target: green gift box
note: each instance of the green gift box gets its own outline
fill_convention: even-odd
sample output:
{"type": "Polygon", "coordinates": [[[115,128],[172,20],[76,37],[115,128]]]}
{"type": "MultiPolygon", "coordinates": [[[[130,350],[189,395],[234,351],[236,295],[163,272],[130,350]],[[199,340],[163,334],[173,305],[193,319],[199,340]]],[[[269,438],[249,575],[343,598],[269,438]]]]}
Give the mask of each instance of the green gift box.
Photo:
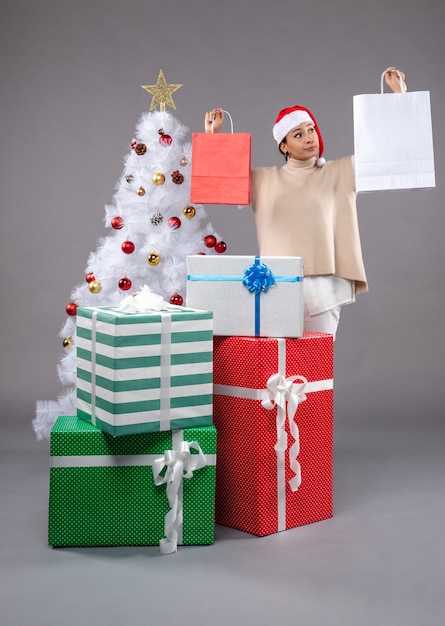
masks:
{"type": "Polygon", "coordinates": [[[52,428],[50,443],[51,462],[50,475],[48,543],[52,547],[95,546],[161,545],[161,553],[175,552],[177,545],[213,544],[214,540],[214,504],[216,461],[216,428],[211,426],[125,436],[115,438],[75,416],[60,416],[52,428]]]}
{"type": "Polygon", "coordinates": [[[77,373],[76,377],[77,399],[77,416],[114,436],[212,425],[213,402],[213,312],[173,306],[167,310],[129,313],[116,307],[77,307],[77,373]]]}

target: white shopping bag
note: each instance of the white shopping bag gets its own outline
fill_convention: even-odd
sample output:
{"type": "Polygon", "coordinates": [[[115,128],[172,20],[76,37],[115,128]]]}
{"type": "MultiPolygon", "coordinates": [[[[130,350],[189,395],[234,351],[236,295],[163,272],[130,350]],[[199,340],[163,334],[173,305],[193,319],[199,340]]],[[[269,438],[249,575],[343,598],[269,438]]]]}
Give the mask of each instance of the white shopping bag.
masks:
{"type": "Polygon", "coordinates": [[[380,190],[427,188],[435,187],[435,174],[431,114],[430,95],[428,91],[400,93],[383,93],[383,82],[384,74],[381,76],[381,94],[362,94],[353,96],[355,171],[357,192],[380,190]]]}

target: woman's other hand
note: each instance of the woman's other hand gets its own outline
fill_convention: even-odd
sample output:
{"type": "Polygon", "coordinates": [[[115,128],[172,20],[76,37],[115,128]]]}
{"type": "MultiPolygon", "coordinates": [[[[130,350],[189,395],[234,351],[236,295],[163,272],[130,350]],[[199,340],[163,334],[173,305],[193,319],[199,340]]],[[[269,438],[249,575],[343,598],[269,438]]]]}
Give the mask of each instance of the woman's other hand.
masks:
{"type": "Polygon", "coordinates": [[[399,70],[395,67],[388,67],[385,71],[385,80],[387,85],[391,88],[393,92],[398,93],[404,93],[408,90],[405,81],[405,72],[399,70]]]}
{"type": "Polygon", "coordinates": [[[224,120],[224,111],[220,108],[216,108],[211,111],[205,113],[205,133],[218,133],[221,127],[224,120]]]}

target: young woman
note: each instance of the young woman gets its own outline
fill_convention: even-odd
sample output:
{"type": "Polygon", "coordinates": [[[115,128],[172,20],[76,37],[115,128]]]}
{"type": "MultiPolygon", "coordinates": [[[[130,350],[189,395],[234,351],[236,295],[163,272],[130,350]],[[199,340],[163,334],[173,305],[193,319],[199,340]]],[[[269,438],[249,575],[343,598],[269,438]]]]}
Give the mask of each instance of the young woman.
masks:
{"type": "MultiPolygon", "coordinates": [[[[367,291],[368,287],[362,256],[357,217],[353,156],[327,162],[323,158],[323,140],[314,115],[305,107],[297,105],[280,110],[273,127],[273,136],[286,161],[282,167],[262,167],[253,169],[251,199],[256,225],[260,256],[303,256],[304,268],[305,330],[331,333],[335,336],[342,306],[355,301],[356,294],[367,291]]],[[[394,67],[389,67],[385,72],[385,81],[394,92],[406,92],[405,74],[394,67]]],[[[219,132],[225,115],[219,107],[205,114],[205,132],[219,132]]]]}

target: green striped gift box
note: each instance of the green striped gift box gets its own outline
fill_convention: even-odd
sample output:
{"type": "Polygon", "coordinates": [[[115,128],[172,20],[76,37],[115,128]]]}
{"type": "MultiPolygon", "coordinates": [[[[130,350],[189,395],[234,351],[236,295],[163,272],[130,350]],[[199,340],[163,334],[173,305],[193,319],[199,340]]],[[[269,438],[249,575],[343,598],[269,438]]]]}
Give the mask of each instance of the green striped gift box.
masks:
{"type": "Polygon", "coordinates": [[[181,493],[183,519],[178,538],[179,545],[213,544],[214,540],[214,504],[216,461],[216,430],[214,426],[124,436],[116,438],[73,416],[63,416],[58,418],[51,432],[50,448],[51,460],[50,476],[48,540],[50,546],[101,546],[156,545],[165,537],[165,516],[170,510],[165,484],[155,485],[152,466],[154,460],[164,454],[166,450],[179,449],[181,441],[198,442],[206,460],[206,465],[194,471],[193,476],[182,480],[181,493]]]}
{"type": "Polygon", "coordinates": [[[142,313],[123,312],[116,307],[77,307],[77,415],[106,432],[115,436],[211,425],[213,408],[213,313],[179,306],[171,310],[142,313]]]}

